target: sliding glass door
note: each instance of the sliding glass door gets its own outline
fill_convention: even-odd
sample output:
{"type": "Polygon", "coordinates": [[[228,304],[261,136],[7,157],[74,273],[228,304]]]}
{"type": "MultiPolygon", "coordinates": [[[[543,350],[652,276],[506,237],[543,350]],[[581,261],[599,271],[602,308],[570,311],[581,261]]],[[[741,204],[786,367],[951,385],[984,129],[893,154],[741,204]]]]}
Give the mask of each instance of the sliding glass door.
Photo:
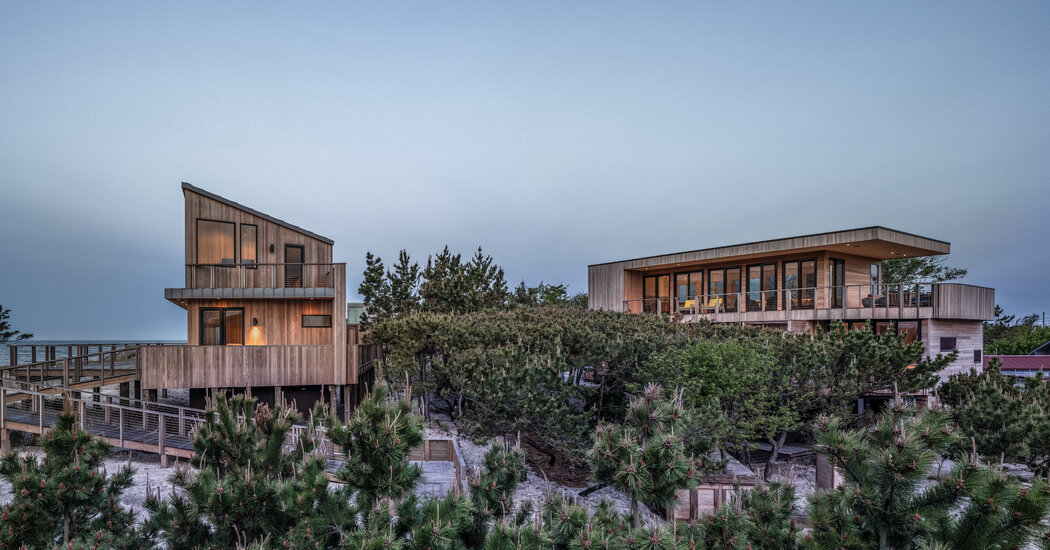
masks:
{"type": "Polygon", "coordinates": [[[804,260],[792,260],[783,262],[783,287],[785,291],[785,299],[789,301],[791,309],[814,309],[815,288],[817,284],[816,273],[816,259],[806,259],[804,260]]]}
{"type": "Polygon", "coordinates": [[[698,302],[702,297],[702,290],[703,272],[675,273],[675,296],[677,300],[677,309],[693,311],[692,310],[701,306],[698,302]]]}
{"type": "Polygon", "coordinates": [[[671,313],[670,274],[648,276],[643,278],[643,312],[650,313],[671,313]]]}
{"type": "Polygon", "coordinates": [[[747,311],[773,311],[777,309],[777,279],[775,263],[747,265],[747,311]]]}
{"type": "Polygon", "coordinates": [[[729,268],[716,268],[708,271],[707,301],[706,305],[712,305],[710,300],[715,300],[715,305],[719,312],[735,312],[738,308],[738,297],[741,290],[741,267],[731,267],[729,268]]]}

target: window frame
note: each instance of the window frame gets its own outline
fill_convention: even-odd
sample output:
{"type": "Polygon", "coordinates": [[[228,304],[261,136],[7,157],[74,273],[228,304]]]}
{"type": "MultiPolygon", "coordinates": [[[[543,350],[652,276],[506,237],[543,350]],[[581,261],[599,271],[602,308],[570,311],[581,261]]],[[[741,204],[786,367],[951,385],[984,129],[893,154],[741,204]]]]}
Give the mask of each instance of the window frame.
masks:
{"type": "Polygon", "coordinates": [[[195,259],[197,265],[204,265],[226,267],[236,267],[238,264],[238,233],[237,223],[232,221],[211,219],[207,218],[196,218],[195,227],[195,259]],[[214,263],[202,263],[200,260],[200,237],[201,239],[200,224],[202,221],[206,222],[228,224],[233,226],[233,253],[232,257],[234,264],[214,263]]]}
{"type": "Polygon", "coordinates": [[[332,314],[301,314],[301,328],[332,328],[332,314]],[[327,325],[307,325],[305,320],[309,317],[320,318],[327,318],[327,325]]]}
{"type": "Polygon", "coordinates": [[[781,289],[784,293],[784,306],[791,302],[791,309],[803,309],[807,310],[816,309],[816,290],[819,286],[819,282],[817,274],[818,270],[818,261],[816,257],[810,257],[798,259],[786,260],[781,262],[781,289]],[[798,284],[802,277],[802,264],[806,262],[813,262],[814,287],[802,286],[798,284]],[[796,268],[796,285],[794,289],[789,289],[787,285],[787,265],[794,264],[796,268]],[[803,299],[802,294],[803,289],[809,293],[810,305],[806,306],[802,305],[795,305],[796,301],[801,304],[803,299]],[[794,298],[791,296],[791,291],[796,293],[794,298]]]}
{"type": "Polygon", "coordinates": [[[198,319],[198,345],[207,346],[218,346],[237,345],[244,346],[246,341],[246,326],[248,323],[246,315],[245,307],[203,307],[199,308],[198,319]],[[223,342],[219,344],[203,344],[204,340],[204,314],[208,311],[217,311],[220,315],[220,338],[223,342]],[[241,311],[243,321],[241,325],[241,344],[228,344],[226,321],[226,311],[236,311],[241,311]]]}
{"type": "Polygon", "coordinates": [[[944,353],[942,352],[958,351],[958,342],[957,337],[953,336],[941,336],[939,342],[939,352],[944,353]],[[951,346],[946,348],[945,343],[950,340],[951,346]]]}

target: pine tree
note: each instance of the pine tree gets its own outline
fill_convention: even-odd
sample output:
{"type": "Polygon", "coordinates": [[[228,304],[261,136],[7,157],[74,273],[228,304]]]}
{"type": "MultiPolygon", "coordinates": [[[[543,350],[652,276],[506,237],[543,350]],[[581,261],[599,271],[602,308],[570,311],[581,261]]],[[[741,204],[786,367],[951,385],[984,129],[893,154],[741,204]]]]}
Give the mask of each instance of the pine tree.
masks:
{"type": "Polygon", "coordinates": [[[372,326],[380,320],[388,317],[393,309],[390,284],[385,275],[385,270],[381,258],[373,256],[371,252],[366,252],[366,266],[361,283],[357,289],[365,304],[365,310],[361,317],[361,324],[366,327],[372,326]]]}
{"type": "Polygon", "coordinates": [[[418,287],[420,280],[420,272],[418,264],[411,261],[407,251],[401,250],[393,272],[387,271],[388,286],[390,291],[390,302],[391,312],[396,315],[404,315],[415,311],[419,305],[418,287]]]}
{"type": "Polygon", "coordinates": [[[0,305],[0,344],[5,344],[11,342],[16,342],[32,338],[33,334],[22,333],[21,331],[12,329],[9,320],[11,311],[0,305]]]}
{"type": "Polygon", "coordinates": [[[1045,483],[1037,479],[1026,489],[1019,481],[991,468],[978,464],[976,455],[959,464],[932,487],[925,489],[924,484],[936,457],[946,452],[958,436],[950,427],[947,414],[941,411],[927,411],[919,414],[898,405],[879,416],[872,428],[861,430],[845,430],[837,419],[825,419],[817,433],[817,448],[829,455],[846,482],[840,488],[819,493],[812,498],[809,513],[811,528],[804,541],[806,548],[823,549],[1019,548],[1036,541],[1047,529],[1040,523],[1046,521],[1050,512],[1050,494],[1045,483]]]}
{"type": "Polygon", "coordinates": [[[170,479],[177,489],[165,498],[151,493],[145,504],[152,514],[146,525],[149,530],[158,534],[170,549],[222,548],[290,537],[324,545],[339,542],[338,534],[349,524],[353,525],[355,513],[345,492],[330,491],[325,456],[315,452],[318,425],[315,418],[298,438],[291,439],[292,427],[303,418],[295,409],[279,407],[272,410],[251,396],[239,395],[229,398],[221,392],[210,398],[205,420],[193,439],[195,455],[190,464],[198,471],[180,469],[170,479]]]}
{"type": "Polygon", "coordinates": [[[111,548],[147,548],[152,546],[148,537],[135,527],[134,513],[123,508],[119,501],[122,492],[132,485],[132,468],[126,465],[111,476],[104,468],[104,461],[112,452],[111,444],[92,436],[77,426],[75,415],[67,403],[52,429],[40,439],[46,456],[41,460],[11,454],[0,460],[0,476],[12,485],[13,500],[0,510],[0,548],[36,547],[49,548],[57,544],[87,544],[98,539],[111,548]]]}
{"type": "Polygon", "coordinates": [[[632,401],[622,425],[600,424],[596,430],[592,455],[596,481],[607,481],[631,498],[633,525],[640,525],[638,503],[643,502],[661,511],[676,502],[676,490],[696,487],[699,462],[685,455],[681,434],[685,424],[681,392],[677,391],[669,400],[663,398],[661,386],[650,384],[643,394],[632,401]]]}
{"type": "Polygon", "coordinates": [[[777,483],[771,483],[756,487],[740,494],[741,506],[750,522],[748,537],[751,543],[751,550],[791,550],[797,548],[799,530],[791,516],[795,509],[795,490],[794,486],[777,483]]]}
{"type": "Polygon", "coordinates": [[[328,416],[326,424],[328,437],[334,445],[342,451],[346,461],[335,474],[336,478],[355,493],[357,502],[369,509],[376,509],[382,501],[393,502],[407,497],[414,489],[422,474],[420,467],[409,462],[407,458],[412,449],[423,443],[422,418],[414,413],[408,389],[401,399],[393,399],[386,383],[377,383],[370,394],[355,410],[349,421],[344,425],[333,412],[328,416]]]}

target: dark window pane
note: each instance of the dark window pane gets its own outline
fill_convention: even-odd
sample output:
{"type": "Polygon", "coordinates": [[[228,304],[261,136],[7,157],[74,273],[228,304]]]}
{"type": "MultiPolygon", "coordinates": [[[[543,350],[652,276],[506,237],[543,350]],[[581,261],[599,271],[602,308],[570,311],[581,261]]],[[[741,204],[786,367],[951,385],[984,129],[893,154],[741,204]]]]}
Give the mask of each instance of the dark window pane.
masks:
{"type": "Polygon", "coordinates": [[[951,351],[956,349],[956,337],[940,337],[940,351],[943,352],[951,351]]]}
{"type": "Polygon", "coordinates": [[[308,328],[327,328],[332,326],[332,315],[302,315],[302,326],[308,328]]]}

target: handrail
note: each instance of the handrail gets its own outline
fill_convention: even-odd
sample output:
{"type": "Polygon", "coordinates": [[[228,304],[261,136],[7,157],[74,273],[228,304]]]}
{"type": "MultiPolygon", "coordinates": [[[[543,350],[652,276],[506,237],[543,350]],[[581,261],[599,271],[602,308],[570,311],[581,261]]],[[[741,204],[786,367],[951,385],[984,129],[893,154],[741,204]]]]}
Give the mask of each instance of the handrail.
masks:
{"type": "Polygon", "coordinates": [[[789,311],[794,309],[815,310],[848,309],[884,309],[929,308],[935,306],[936,296],[935,288],[942,284],[954,284],[958,283],[908,282],[900,283],[858,284],[787,288],[716,293],[706,293],[681,297],[661,297],[623,300],[624,311],[640,313],[658,313],[697,315],[732,312],[789,311]]]}
{"type": "Polygon", "coordinates": [[[252,263],[204,264],[196,263],[186,264],[186,288],[335,288],[337,273],[345,273],[346,262],[300,262],[296,263],[252,263]]]}

